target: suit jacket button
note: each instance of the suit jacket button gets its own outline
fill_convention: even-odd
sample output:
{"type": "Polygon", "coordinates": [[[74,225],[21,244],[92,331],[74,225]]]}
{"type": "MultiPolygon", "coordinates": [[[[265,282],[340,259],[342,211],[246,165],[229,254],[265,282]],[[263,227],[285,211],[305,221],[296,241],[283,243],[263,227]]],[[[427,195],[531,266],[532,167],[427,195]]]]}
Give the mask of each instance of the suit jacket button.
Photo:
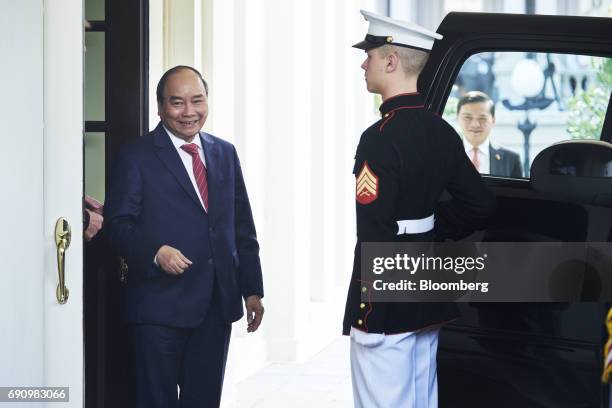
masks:
{"type": "Polygon", "coordinates": [[[208,264],[211,265],[213,265],[214,262],[212,258],[209,258],[208,260],[208,264]]]}
{"type": "Polygon", "coordinates": [[[363,320],[360,319],[357,321],[358,325],[361,325],[359,326],[363,325],[363,320]]]}
{"type": "Polygon", "coordinates": [[[366,303],[361,303],[359,307],[361,308],[359,309],[364,309],[366,305],[364,304],[366,303]]]}
{"type": "Polygon", "coordinates": [[[363,286],[362,288],[362,292],[365,292],[363,293],[367,292],[367,287],[363,286]]]}

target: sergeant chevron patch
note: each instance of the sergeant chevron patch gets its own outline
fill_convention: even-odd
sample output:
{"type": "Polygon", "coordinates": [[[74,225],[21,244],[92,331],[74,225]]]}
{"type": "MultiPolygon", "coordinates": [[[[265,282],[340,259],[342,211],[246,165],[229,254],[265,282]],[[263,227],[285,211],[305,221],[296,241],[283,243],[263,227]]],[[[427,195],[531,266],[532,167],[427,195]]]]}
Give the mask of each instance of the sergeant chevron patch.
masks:
{"type": "Polygon", "coordinates": [[[356,199],[358,203],[365,205],[370,203],[377,199],[378,195],[378,178],[368,165],[367,161],[365,161],[363,166],[356,179],[356,199]]]}

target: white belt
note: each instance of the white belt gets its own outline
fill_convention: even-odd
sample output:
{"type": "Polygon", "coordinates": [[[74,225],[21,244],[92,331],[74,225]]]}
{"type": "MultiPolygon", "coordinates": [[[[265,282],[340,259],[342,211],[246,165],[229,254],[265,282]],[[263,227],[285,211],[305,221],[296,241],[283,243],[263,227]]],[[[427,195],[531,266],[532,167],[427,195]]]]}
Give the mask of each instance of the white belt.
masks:
{"type": "Polygon", "coordinates": [[[430,216],[425,218],[420,219],[402,220],[397,220],[398,227],[398,231],[397,235],[408,234],[415,234],[424,233],[430,231],[434,228],[434,220],[435,222],[434,214],[430,216]]]}

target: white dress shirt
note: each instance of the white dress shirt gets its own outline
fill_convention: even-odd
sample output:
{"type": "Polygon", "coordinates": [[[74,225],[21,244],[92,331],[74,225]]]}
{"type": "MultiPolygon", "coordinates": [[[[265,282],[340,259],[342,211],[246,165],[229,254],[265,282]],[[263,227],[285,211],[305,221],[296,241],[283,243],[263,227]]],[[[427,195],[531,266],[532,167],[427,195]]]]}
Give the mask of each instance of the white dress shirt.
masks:
{"type": "MultiPolygon", "coordinates": [[[[176,136],[164,126],[164,128],[169,136],[181,159],[186,170],[190,180],[201,203],[203,208],[207,211],[202,198],[193,172],[193,160],[191,155],[180,147],[188,143],[176,136]]],[[[198,145],[198,150],[201,160],[206,168],[206,163],[201,140],[198,133],[191,143],[198,145]]]]}
{"type": "MultiPolygon", "coordinates": [[[[478,170],[480,174],[490,174],[490,140],[487,136],[487,138],[481,145],[477,147],[478,151],[477,153],[479,161],[479,168],[478,170]]],[[[473,156],[473,147],[464,137],[463,142],[466,153],[471,161],[473,156]]]]}

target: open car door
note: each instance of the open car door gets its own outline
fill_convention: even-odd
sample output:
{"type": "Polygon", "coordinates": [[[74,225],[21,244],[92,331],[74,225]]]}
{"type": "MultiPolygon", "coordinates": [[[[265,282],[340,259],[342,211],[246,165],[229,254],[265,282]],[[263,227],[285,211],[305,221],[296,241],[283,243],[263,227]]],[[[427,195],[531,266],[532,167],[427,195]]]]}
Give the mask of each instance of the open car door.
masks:
{"type": "MultiPolygon", "coordinates": [[[[531,178],[532,162],[537,155],[556,143],[568,140],[593,139],[610,142],[610,98],[612,71],[612,18],[598,18],[464,13],[449,13],[436,31],[445,37],[435,44],[426,67],[418,82],[429,109],[442,115],[460,131],[456,109],[458,99],[467,91],[480,91],[489,95],[496,104],[495,125],[491,134],[491,143],[500,144],[520,157],[522,177],[499,174],[482,174],[484,181],[497,197],[499,209],[483,230],[467,239],[473,240],[507,242],[612,242],[612,178],[603,179],[604,191],[588,191],[589,185],[576,184],[576,177],[566,185],[548,183],[543,177],[537,184],[531,178]],[[531,78],[527,65],[541,67],[531,78]],[[536,83],[536,90],[524,89],[536,83]]],[[[438,347],[440,407],[601,407],[608,400],[607,391],[601,384],[602,352],[606,336],[604,323],[609,305],[603,302],[547,303],[521,303],[519,298],[516,303],[461,303],[462,317],[443,329],[438,347]]],[[[502,156],[492,153],[489,173],[494,173],[494,162],[502,156]]]]}

